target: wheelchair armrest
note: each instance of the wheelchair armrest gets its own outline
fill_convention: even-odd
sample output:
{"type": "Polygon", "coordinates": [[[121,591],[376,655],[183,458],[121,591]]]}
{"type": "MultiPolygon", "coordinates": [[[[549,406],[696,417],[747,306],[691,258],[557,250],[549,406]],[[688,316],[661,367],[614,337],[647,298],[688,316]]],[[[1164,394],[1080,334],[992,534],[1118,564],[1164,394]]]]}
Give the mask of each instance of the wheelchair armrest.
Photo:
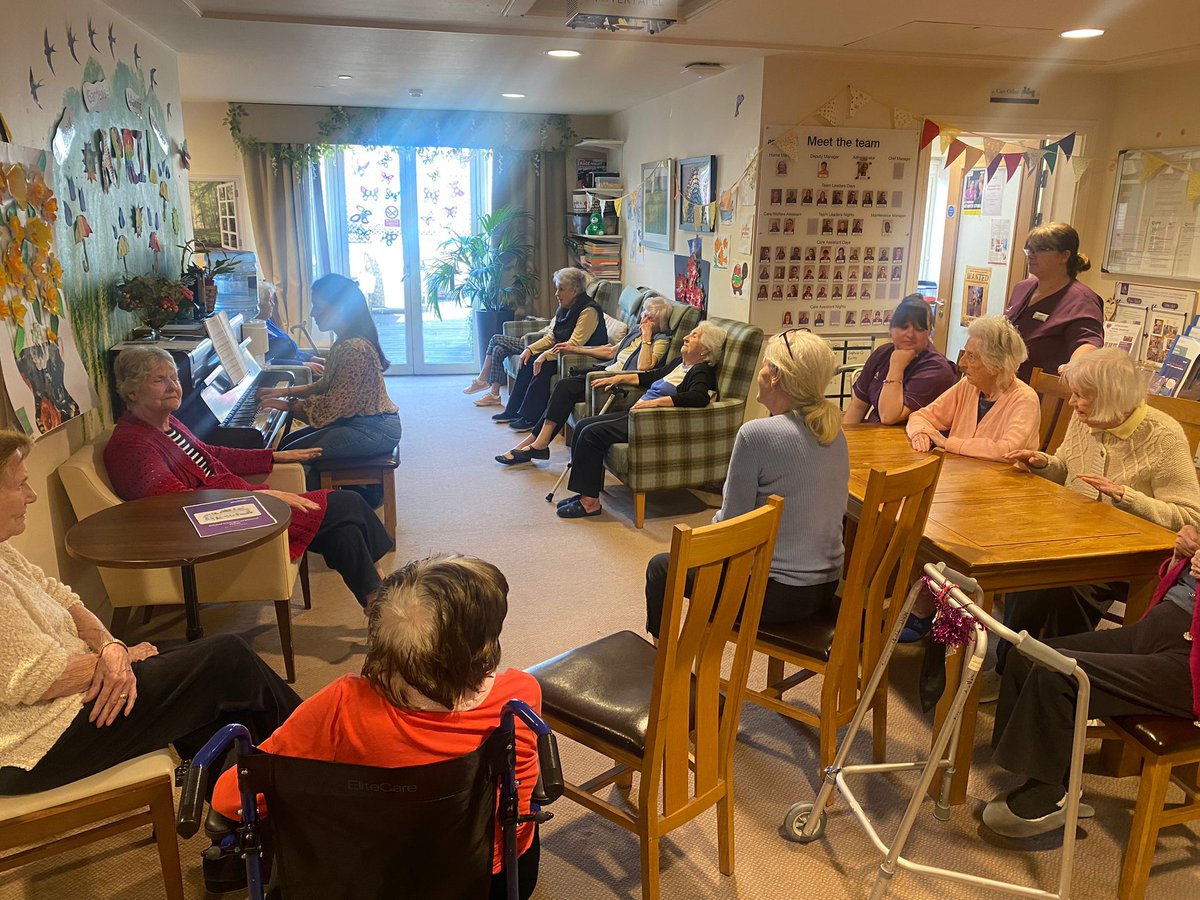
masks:
{"type": "Polygon", "coordinates": [[[538,735],[537,740],[539,763],[539,779],[533,794],[533,800],[542,805],[546,805],[561,797],[564,791],[564,783],[560,759],[555,736],[552,732],[538,735]]]}
{"type": "Polygon", "coordinates": [[[249,731],[244,725],[232,724],[223,727],[206,743],[191,761],[181,793],[176,823],[176,833],[182,837],[190,838],[198,831],[203,813],[209,773],[212,768],[223,760],[230,745],[237,743],[240,752],[248,754],[252,748],[249,731]]]}

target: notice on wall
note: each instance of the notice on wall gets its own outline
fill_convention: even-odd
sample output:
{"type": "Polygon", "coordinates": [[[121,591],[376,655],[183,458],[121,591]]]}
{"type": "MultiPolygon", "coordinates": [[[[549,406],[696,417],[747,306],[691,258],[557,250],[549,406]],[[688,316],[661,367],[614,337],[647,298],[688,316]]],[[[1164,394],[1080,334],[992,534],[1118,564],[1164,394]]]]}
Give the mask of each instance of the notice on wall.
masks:
{"type": "Polygon", "coordinates": [[[1008,265],[1012,228],[1011,219],[992,219],[991,224],[991,233],[990,237],[987,262],[991,265],[1008,265]]]}
{"type": "Polygon", "coordinates": [[[806,126],[788,127],[765,128],[765,139],[772,142],[761,155],[755,239],[751,260],[751,321],[769,333],[779,330],[789,315],[794,325],[831,333],[885,333],[892,309],[904,295],[907,281],[916,176],[917,141],[913,131],[806,126]]]}
{"type": "Polygon", "coordinates": [[[1004,193],[1008,178],[1001,175],[998,168],[991,180],[987,182],[983,190],[981,206],[981,215],[986,216],[997,216],[1001,214],[1002,210],[1004,193]]]}
{"type": "Polygon", "coordinates": [[[987,308],[987,298],[991,275],[991,268],[967,266],[964,277],[962,313],[960,324],[965,326],[975,319],[983,315],[987,308]]]}

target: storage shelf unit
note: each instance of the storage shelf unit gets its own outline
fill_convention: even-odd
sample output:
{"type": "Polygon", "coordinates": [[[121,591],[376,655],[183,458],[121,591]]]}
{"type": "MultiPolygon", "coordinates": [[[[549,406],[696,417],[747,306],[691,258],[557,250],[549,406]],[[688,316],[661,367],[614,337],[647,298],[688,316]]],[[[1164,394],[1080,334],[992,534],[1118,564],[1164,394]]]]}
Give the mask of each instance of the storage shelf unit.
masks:
{"type": "MultiPolygon", "coordinates": [[[[582,232],[582,226],[586,221],[583,217],[601,207],[606,214],[606,226],[612,229],[615,211],[613,204],[597,202],[625,196],[626,187],[575,188],[572,192],[572,210],[568,212],[568,245],[579,266],[596,278],[620,281],[622,268],[621,251],[621,234],[589,235],[582,232]],[[589,194],[592,199],[590,207],[586,198],[589,194]]],[[[578,141],[575,146],[581,150],[602,151],[612,171],[619,171],[620,155],[624,142],[619,140],[589,138],[578,141]]]]}

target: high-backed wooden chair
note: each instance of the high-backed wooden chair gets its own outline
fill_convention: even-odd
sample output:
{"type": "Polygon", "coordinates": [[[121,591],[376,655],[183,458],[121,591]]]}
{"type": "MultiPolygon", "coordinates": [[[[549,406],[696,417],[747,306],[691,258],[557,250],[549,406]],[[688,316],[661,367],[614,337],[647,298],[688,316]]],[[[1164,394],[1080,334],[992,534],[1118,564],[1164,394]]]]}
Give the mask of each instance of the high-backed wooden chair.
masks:
{"type": "Polygon", "coordinates": [[[1183,398],[1148,395],[1146,399],[1147,404],[1174,418],[1183,428],[1189,447],[1194,455],[1200,442],[1200,402],[1183,398]]]}
{"type": "Polygon", "coordinates": [[[1163,828],[1200,819],[1200,723],[1183,718],[1163,716],[1122,716],[1105,718],[1106,724],[1141,760],[1140,785],[1121,871],[1117,896],[1122,900],[1140,900],[1145,894],[1159,831],[1163,828]],[[1165,802],[1168,787],[1173,780],[1184,792],[1187,800],[1182,804],[1167,808],[1165,802]]]}
{"type": "MultiPolygon", "coordinates": [[[[892,622],[907,593],[916,565],[916,556],[942,464],[941,453],[914,465],[888,472],[871,469],[837,611],[829,610],[797,624],[760,625],[754,650],[768,655],[766,685],[762,690],[746,689],[746,700],[819,729],[819,758],[822,771],[834,761],[838,728],[849,723],[860,700],[859,692],[879,659],[892,622]],[[823,679],[818,710],[811,710],[785,701],[783,694],[819,674],[823,679]],[[799,667],[794,674],[784,677],[784,663],[799,667]]],[[[873,744],[876,761],[883,761],[886,745],[886,678],[873,702],[873,744]]]]}
{"type": "Polygon", "coordinates": [[[1041,406],[1038,449],[1047,453],[1053,453],[1062,442],[1071,418],[1072,410],[1068,403],[1070,391],[1061,377],[1046,372],[1036,367],[1032,370],[1030,385],[1038,395],[1041,406]]]}
{"type": "Polygon", "coordinates": [[[615,760],[615,767],[582,784],[566,784],[567,797],[637,834],[640,840],[642,891],[644,900],[659,900],[659,841],[670,831],[716,805],[720,872],[729,875],[734,870],[732,753],[752,651],[750,638],[758,623],[783,501],[773,495],[764,507],[722,523],[694,529],[678,524],[674,530],[659,648],[636,634],[624,630],[528,669],[543,687],[543,714],[554,730],[615,760]],[[613,783],[628,788],[635,771],[640,775],[636,810],[630,811],[594,795],[613,783]],[[736,641],[727,689],[722,692],[721,667],[725,645],[736,641]],[[692,588],[685,589],[689,569],[696,569],[692,588]],[[733,628],[740,611],[743,627],[740,637],[733,628]]]}
{"type": "Polygon", "coordinates": [[[0,872],[68,851],[147,824],[153,827],[168,900],[181,900],[184,896],[177,839],[174,828],[174,801],[173,774],[176,761],[170,750],[164,749],[119,764],[100,773],[51,790],[32,794],[0,797],[0,853],[21,846],[20,851],[0,857],[0,872]]]}

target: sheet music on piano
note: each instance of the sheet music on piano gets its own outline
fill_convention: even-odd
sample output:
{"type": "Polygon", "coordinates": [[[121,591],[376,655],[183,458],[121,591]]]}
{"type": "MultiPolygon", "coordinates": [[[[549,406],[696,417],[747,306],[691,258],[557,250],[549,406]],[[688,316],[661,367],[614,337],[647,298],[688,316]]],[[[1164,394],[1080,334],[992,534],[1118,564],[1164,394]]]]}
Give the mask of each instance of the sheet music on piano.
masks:
{"type": "Polygon", "coordinates": [[[236,340],[225,312],[221,311],[205,319],[205,327],[227,376],[235,384],[241,382],[250,372],[250,367],[253,363],[236,340]]]}

